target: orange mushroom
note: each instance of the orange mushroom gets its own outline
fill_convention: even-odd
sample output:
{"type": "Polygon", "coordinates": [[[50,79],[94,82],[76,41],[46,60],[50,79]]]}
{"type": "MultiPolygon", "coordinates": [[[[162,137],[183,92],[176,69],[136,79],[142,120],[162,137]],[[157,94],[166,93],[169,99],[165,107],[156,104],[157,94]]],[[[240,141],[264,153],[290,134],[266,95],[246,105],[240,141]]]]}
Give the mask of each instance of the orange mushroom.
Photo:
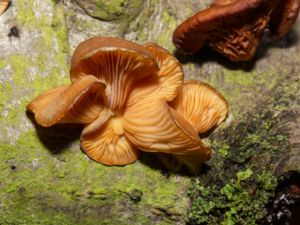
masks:
{"type": "MultiPolygon", "coordinates": [[[[209,159],[210,151],[202,142],[198,135],[199,131],[204,132],[203,125],[208,129],[216,127],[227,113],[227,104],[224,112],[219,112],[214,103],[219,95],[209,94],[213,90],[204,85],[196,84],[197,88],[188,83],[183,85],[183,71],[178,61],[164,49],[154,44],[139,45],[132,42],[116,38],[102,37],[96,37],[83,42],[76,49],[71,62],[71,85],[51,89],[33,100],[26,108],[35,114],[36,121],[43,126],[51,126],[58,123],[77,123],[85,125],[80,138],[83,151],[92,159],[107,165],[123,165],[131,163],[138,159],[138,149],[143,151],[170,154],[182,158],[185,165],[199,168],[193,163],[189,164],[187,159],[192,155],[199,164],[209,159]],[[181,106],[178,100],[173,100],[183,95],[182,86],[186,86],[194,92],[196,96],[181,97],[183,101],[181,106]],[[208,120],[189,117],[189,110],[198,115],[208,112],[208,120]],[[190,101],[195,102],[199,96],[200,103],[194,107],[204,107],[198,110],[194,108],[183,110],[182,106],[191,106],[190,101]],[[203,89],[207,89],[207,94],[202,93],[203,89]],[[207,98],[211,98],[211,102],[207,98]]],[[[191,93],[188,89],[185,93],[191,93]]]]}
{"type": "Polygon", "coordinates": [[[186,54],[193,54],[200,50],[203,46],[207,44],[217,51],[233,61],[246,61],[252,59],[269,23],[271,31],[281,37],[285,35],[295,21],[299,11],[299,0],[285,0],[281,1],[277,0],[272,1],[258,0],[215,0],[211,7],[199,12],[185,21],[177,27],[173,34],[173,40],[174,44],[179,51],[186,54]]]}
{"type": "Polygon", "coordinates": [[[0,5],[0,15],[1,15],[5,12],[9,5],[10,1],[8,0],[1,0],[0,5]]]}
{"type": "MultiPolygon", "coordinates": [[[[228,105],[223,96],[212,87],[204,82],[196,81],[186,81],[175,98],[169,104],[176,112],[192,125],[197,134],[205,134],[211,131],[221,124],[228,116],[228,105]]],[[[166,167],[176,170],[180,170],[182,166],[187,166],[190,171],[195,172],[199,171],[203,161],[208,160],[209,156],[208,154],[206,159],[203,155],[203,149],[201,152],[197,150],[195,151],[190,151],[189,154],[174,155],[159,154],[159,157],[166,167]]],[[[205,150],[208,152],[211,150],[207,149],[205,150]]]]}

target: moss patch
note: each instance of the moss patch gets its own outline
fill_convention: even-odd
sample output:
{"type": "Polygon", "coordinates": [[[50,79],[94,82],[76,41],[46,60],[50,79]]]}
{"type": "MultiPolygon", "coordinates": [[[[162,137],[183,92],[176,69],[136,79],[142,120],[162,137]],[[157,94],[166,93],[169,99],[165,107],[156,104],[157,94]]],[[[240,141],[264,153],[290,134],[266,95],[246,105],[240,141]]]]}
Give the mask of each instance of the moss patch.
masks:
{"type": "Polygon", "coordinates": [[[120,20],[131,20],[135,18],[140,11],[143,4],[143,1],[139,0],[116,0],[112,1],[98,0],[88,1],[80,0],[76,0],[76,1],[81,8],[89,15],[96,18],[103,20],[109,21],[120,20]]]}
{"type": "MultiPolygon", "coordinates": [[[[179,189],[181,180],[180,181],[174,176],[167,178],[145,165],[138,163],[124,167],[107,167],[87,159],[85,155],[77,148],[73,150],[66,146],[59,150],[65,154],[53,154],[45,148],[45,144],[40,143],[37,135],[33,130],[25,134],[20,138],[15,146],[0,144],[0,155],[3,160],[0,163],[1,172],[0,193],[2,206],[0,213],[0,220],[5,224],[54,224],[72,224],[76,223],[85,224],[93,224],[101,219],[101,224],[115,224],[119,222],[123,224],[129,224],[133,222],[151,224],[152,217],[159,217],[158,221],[183,219],[187,200],[184,196],[179,200],[178,192],[185,191],[179,189]],[[12,216],[18,213],[18,217],[12,216]],[[131,213],[135,211],[141,213],[131,213]]],[[[61,133],[59,138],[53,134],[52,138],[62,139],[66,140],[65,134],[61,133]]],[[[57,135],[58,130],[53,131],[57,135]]]]}
{"type": "MultiPolygon", "coordinates": [[[[1,132],[0,155],[1,160],[0,165],[0,223],[7,224],[84,224],[113,224],[164,224],[176,221],[185,221],[188,201],[184,193],[189,179],[173,175],[169,178],[164,177],[155,163],[151,162],[144,163],[140,162],[124,167],[107,167],[88,159],[85,154],[81,152],[79,141],[80,129],[69,129],[33,127],[26,114],[26,105],[34,97],[46,90],[64,84],[69,84],[69,54],[68,33],[66,27],[62,2],[50,0],[38,1],[31,0],[27,1],[19,0],[15,2],[18,26],[22,31],[19,35],[32,35],[34,38],[25,43],[27,51],[13,52],[0,60],[0,70],[9,71],[9,75],[1,86],[0,121],[1,132]]],[[[139,1],[131,1],[131,4],[139,1]]]]}
{"type": "Polygon", "coordinates": [[[172,34],[176,27],[177,23],[176,13],[168,5],[168,3],[163,3],[157,0],[150,0],[139,15],[136,20],[132,21],[129,25],[127,31],[130,37],[135,39],[142,43],[149,42],[154,42],[160,45],[172,53],[175,49],[175,48],[172,42],[172,34]]]}
{"type": "Polygon", "coordinates": [[[199,224],[219,224],[226,225],[241,224],[254,225],[266,215],[266,210],[264,207],[267,203],[269,198],[273,195],[274,190],[276,186],[276,178],[269,172],[263,171],[259,174],[254,175],[252,170],[249,168],[245,170],[237,172],[235,177],[231,179],[223,186],[221,188],[217,185],[205,186],[198,180],[196,180],[190,190],[189,194],[193,201],[190,216],[192,223],[199,224]]]}
{"type": "Polygon", "coordinates": [[[295,93],[294,86],[287,81],[280,79],[270,98],[258,103],[255,111],[245,114],[241,116],[242,120],[212,136],[212,146],[214,150],[213,158],[208,164],[207,171],[194,180],[189,192],[192,201],[192,205],[189,217],[192,224],[206,224],[210,225],[219,224],[229,225],[234,224],[257,224],[265,217],[267,212],[265,207],[269,200],[274,194],[277,180],[273,173],[276,161],[289,151],[288,137],[286,132],[280,129],[278,125],[284,122],[284,115],[290,108],[293,103],[295,93]]]}

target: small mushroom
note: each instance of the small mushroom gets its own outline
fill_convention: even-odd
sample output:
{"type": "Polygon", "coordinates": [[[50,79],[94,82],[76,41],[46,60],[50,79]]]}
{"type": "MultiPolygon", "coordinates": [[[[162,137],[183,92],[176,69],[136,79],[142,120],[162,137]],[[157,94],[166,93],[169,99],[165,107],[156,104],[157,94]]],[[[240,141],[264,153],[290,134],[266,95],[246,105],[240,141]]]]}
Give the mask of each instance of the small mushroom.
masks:
{"type": "Polygon", "coordinates": [[[245,61],[249,60],[253,57],[266,29],[271,19],[271,31],[281,37],[286,34],[295,20],[299,11],[299,0],[286,0],[282,1],[276,0],[272,1],[260,0],[215,0],[211,7],[199,12],[185,21],[177,27],[173,34],[173,41],[177,49],[184,54],[193,54],[200,50],[203,46],[207,44],[217,51],[233,61],[245,61]]]}
{"type": "Polygon", "coordinates": [[[81,145],[83,149],[90,158],[106,165],[124,165],[136,161],[138,156],[138,151],[128,140],[124,135],[123,124],[123,115],[128,97],[135,85],[142,80],[150,76],[154,76],[159,69],[156,61],[152,55],[148,50],[141,46],[132,42],[116,38],[104,37],[87,39],[76,48],[71,61],[71,71],[70,69],[72,84],[69,86],[64,86],[52,89],[34,99],[26,108],[33,112],[38,123],[43,126],[51,126],[58,123],[76,123],[83,124],[84,128],[81,135],[81,145]]]}
{"type": "Polygon", "coordinates": [[[5,12],[9,5],[10,1],[8,0],[1,0],[0,5],[0,15],[1,15],[5,12]]]}
{"type": "Polygon", "coordinates": [[[216,126],[222,121],[227,114],[226,108],[224,112],[219,109],[219,99],[224,99],[217,94],[212,94],[214,89],[202,84],[187,83],[183,85],[183,71],[179,62],[163,48],[151,43],[142,46],[122,39],[105,37],[96,37],[83,42],[75,50],[71,63],[71,85],[51,89],[36,98],[26,108],[34,113],[36,121],[43,126],[51,126],[58,123],[77,123],[85,125],[80,140],[83,151],[92,159],[107,165],[123,165],[131,163],[138,159],[138,149],[143,151],[175,155],[187,166],[196,171],[201,163],[210,158],[210,149],[203,144],[198,134],[216,126]],[[192,114],[196,114],[195,117],[188,117],[192,114]],[[193,106],[196,101],[201,103],[193,106]],[[185,93],[188,97],[182,97],[185,93]]]}

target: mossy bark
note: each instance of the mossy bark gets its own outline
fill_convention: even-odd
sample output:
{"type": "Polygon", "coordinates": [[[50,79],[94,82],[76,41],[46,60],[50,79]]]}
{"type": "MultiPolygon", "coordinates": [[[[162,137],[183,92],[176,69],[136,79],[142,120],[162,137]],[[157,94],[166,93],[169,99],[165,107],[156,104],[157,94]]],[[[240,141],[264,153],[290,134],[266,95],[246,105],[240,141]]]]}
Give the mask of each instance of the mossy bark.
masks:
{"type": "MultiPolygon", "coordinates": [[[[105,4],[106,1],[36,0],[16,0],[0,18],[0,79],[1,83],[0,124],[0,223],[7,224],[185,224],[188,217],[189,208],[187,190],[190,186],[190,177],[173,173],[169,178],[163,175],[155,157],[145,154],[140,161],[124,167],[106,167],[90,160],[81,152],[78,139],[80,130],[55,128],[45,129],[36,125],[29,114],[26,114],[26,104],[35,96],[52,87],[69,83],[69,64],[70,56],[78,43],[91,36],[117,36],[143,43],[148,42],[155,42],[177,55],[171,41],[172,32],[179,23],[198,10],[207,7],[211,1],[177,0],[112,1],[118,5],[105,4]],[[98,2],[94,8],[79,3],[98,2]]],[[[178,57],[183,64],[186,79],[195,79],[205,81],[216,87],[228,99],[230,110],[229,120],[210,138],[206,139],[207,144],[211,142],[214,152],[209,166],[213,169],[204,172],[199,178],[208,186],[219,185],[219,189],[237,184],[230,180],[240,171],[248,171],[253,168],[253,161],[260,160],[262,169],[279,174],[289,170],[300,170],[299,143],[299,103],[300,43],[298,39],[300,33],[299,22],[284,40],[264,40],[253,61],[245,63],[232,63],[210,50],[205,50],[190,58],[178,57]],[[252,124],[255,132],[245,129],[252,124]],[[228,176],[222,176],[222,171],[228,171],[228,176]],[[266,111],[271,112],[265,117],[266,111]],[[211,177],[219,179],[207,179],[211,177]]]]}

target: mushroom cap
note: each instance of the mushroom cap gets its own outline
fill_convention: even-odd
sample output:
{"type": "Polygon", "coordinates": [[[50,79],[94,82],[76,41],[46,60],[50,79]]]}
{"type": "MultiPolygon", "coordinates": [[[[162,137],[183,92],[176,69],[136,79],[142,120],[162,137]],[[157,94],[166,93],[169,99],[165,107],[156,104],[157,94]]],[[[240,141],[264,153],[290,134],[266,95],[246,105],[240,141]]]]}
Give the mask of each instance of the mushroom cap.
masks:
{"type": "MultiPolygon", "coordinates": [[[[150,76],[135,82],[134,87],[130,93],[124,109],[124,114],[117,115],[113,115],[110,110],[103,110],[100,115],[95,121],[84,128],[81,137],[81,145],[84,152],[92,159],[107,165],[123,165],[134,162],[138,156],[137,147],[132,139],[137,141],[146,136],[151,145],[153,140],[156,144],[160,143],[164,131],[164,127],[156,126],[156,118],[161,119],[161,112],[157,113],[153,110],[165,111],[166,115],[170,121],[166,123],[176,128],[176,125],[169,113],[167,106],[166,101],[174,99],[177,94],[179,89],[183,82],[183,70],[178,61],[164,49],[153,43],[143,44],[143,51],[153,57],[160,71],[155,72],[150,76]],[[142,114],[139,116],[127,117],[131,111],[142,114]],[[149,116],[146,109],[150,109],[150,112],[155,112],[154,117],[149,116]],[[130,130],[133,133],[128,133],[128,123],[133,124],[130,130]],[[151,130],[157,130],[153,136],[151,130]],[[150,100],[143,98],[151,96],[150,100]],[[164,105],[160,109],[160,104],[164,105]],[[158,137],[154,136],[157,132],[158,137]],[[151,135],[153,138],[151,141],[151,135]]],[[[187,140],[182,140],[185,142],[194,142],[199,146],[199,142],[194,140],[186,135],[187,140]]],[[[167,139],[171,142],[177,142],[172,145],[178,147],[177,140],[167,139]]],[[[181,131],[179,130],[179,136],[181,131]]]]}
{"type": "Polygon", "coordinates": [[[202,134],[212,130],[222,123],[228,116],[228,105],[224,97],[215,89],[211,86],[206,83],[199,81],[191,80],[184,83],[175,99],[168,104],[173,108],[195,127],[198,133],[202,134]]]}
{"type": "Polygon", "coordinates": [[[166,101],[170,101],[175,98],[179,90],[183,83],[184,74],[183,69],[181,65],[176,58],[163,48],[153,43],[147,43],[142,46],[149,50],[155,58],[160,69],[157,73],[137,83],[128,100],[128,105],[134,104],[134,102],[138,101],[145,96],[156,94],[157,97],[165,99],[166,101]]]}
{"type": "Polygon", "coordinates": [[[0,3],[0,15],[1,15],[5,12],[9,5],[10,1],[8,0],[2,0],[0,3]]]}
{"type": "Polygon", "coordinates": [[[40,125],[47,127],[60,123],[77,123],[81,124],[93,122],[102,110],[103,106],[102,96],[105,89],[105,85],[97,80],[94,76],[87,76],[82,79],[76,81],[70,86],[62,86],[57,88],[53,88],[45,92],[31,101],[27,106],[27,110],[28,110],[34,113],[35,119],[40,125]]]}
{"type": "Polygon", "coordinates": [[[82,133],[80,140],[82,149],[88,156],[90,158],[105,165],[124,165],[129,164],[135,162],[138,158],[138,151],[136,147],[123,135],[122,118],[112,117],[104,111],[97,120],[85,127],[82,133]]]}
{"type": "Polygon", "coordinates": [[[144,151],[153,152],[161,152],[175,154],[185,154],[190,151],[197,151],[203,160],[208,160],[211,151],[205,147],[202,143],[195,128],[179,114],[166,103],[176,97],[183,82],[183,71],[179,62],[170,54],[164,49],[152,43],[149,43],[144,45],[155,57],[160,69],[153,78],[156,79],[140,83],[134,87],[136,88],[130,95],[123,115],[124,119],[124,129],[125,135],[135,146],[144,151]]]}
{"type": "Polygon", "coordinates": [[[156,61],[153,55],[147,49],[142,46],[132,42],[118,38],[108,37],[96,37],[87,40],[78,45],[73,55],[71,62],[71,67],[70,71],[71,75],[71,80],[74,81],[88,75],[92,75],[96,77],[107,86],[106,91],[105,103],[114,111],[117,111],[123,108],[129,94],[132,90],[135,83],[143,79],[156,73],[159,69],[156,61]]]}
{"type": "Polygon", "coordinates": [[[215,49],[225,55],[229,55],[230,59],[238,61],[239,60],[246,60],[252,57],[257,46],[256,39],[260,37],[267,24],[262,21],[257,21],[257,18],[265,15],[269,5],[265,0],[237,0],[235,1],[216,1],[213,6],[204,10],[199,12],[185,21],[177,27],[173,34],[173,42],[178,50],[186,54],[193,54],[203,47],[207,43],[213,43],[228,38],[228,42],[234,45],[230,48],[236,48],[236,50],[229,49],[228,51],[234,51],[234,53],[227,53],[225,49],[215,49]],[[253,29],[255,34],[255,38],[251,37],[253,29]],[[230,3],[225,6],[225,2],[230,3]],[[248,28],[251,32],[246,32],[248,28]],[[254,27],[250,26],[255,23],[254,27]],[[260,26],[257,30],[256,26],[260,26]],[[246,31],[242,31],[244,27],[246,31]]]}
{"type": "MultiPolygon", "coordinates": [[[[172,114],[175,121],[183,121],[183,124],[188,124],[190,125],[189,129],[185,128],[184,130],[189,130],[190,135],[196,131],[196,135],[210,132],[224,121],[228,114],[228,106],[226,101],[223,96],[212,87],[204,82],[196,81],[188,81],[184,83],[175,99],[168,104],[172,107],[172,114]]],[[[202,151],[196,150],[189,151],[182,154],[172,154],[156,153],[164,165],[168,168],[175,171],[184,166],[188,168],[192,172],[198,172],[201,168],[203,162],[208,159],[204,157],[203,153],[210,151],[203,146],[202,151]]],[[[179,126],[180,127],[186,127],[184,126],[179,126]]]]}
{"type": "Polygon", "coordinates": [[[282,0],[274,9],[271,15],[269,27],[271,34],[279,38],[281,38],[286,35],[291,28],[293,24],[294,24],[298,16],[300,8],[300,1],[298,0],[282,0]]]}

